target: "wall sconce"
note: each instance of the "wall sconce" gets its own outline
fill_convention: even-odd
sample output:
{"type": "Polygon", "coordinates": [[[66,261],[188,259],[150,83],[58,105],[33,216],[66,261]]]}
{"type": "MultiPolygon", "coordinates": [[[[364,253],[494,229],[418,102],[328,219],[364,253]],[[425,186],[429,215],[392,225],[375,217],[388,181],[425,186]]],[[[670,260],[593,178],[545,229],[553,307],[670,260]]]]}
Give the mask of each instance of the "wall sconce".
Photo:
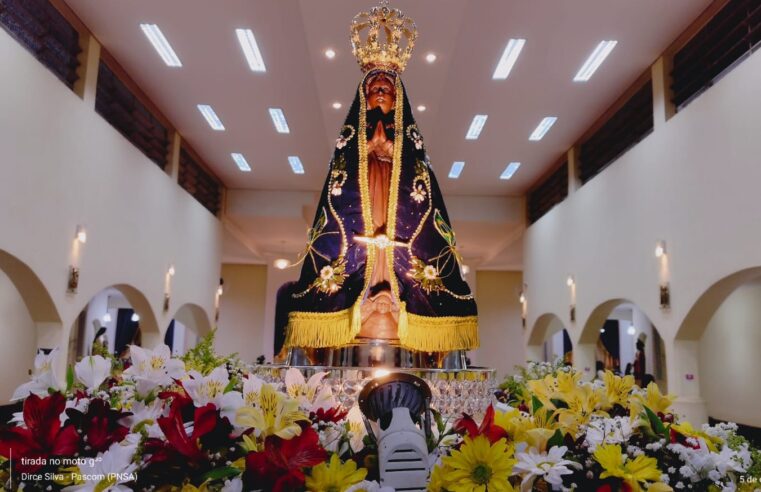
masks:
{"type": "Polygon", "coordinates": [[[134,322],[138,322],[140,321],[140,317],[137,312],[133,312],[132,316],[131,317],[131,321],[134,322]]]}
{"type": "Polygon", "coordinates": [[[112,320],[111,314],[107,312],[103,315],[102,320],[102,322],[105,323],[110,323],[112,320]]]}
{"type": "Polygon", "coordinates": [[[521,304],[525,304],[526,302],[526,297],[524,292],[522,290],[519,296],[519,301],[521,304]]]}
{"type": "Polygon", "coordinates": [[[219,296],[223,295],[224,291],[224,279],[222,278],[220,278],[219,285],[217,291],[217,295],[219,296]]]}
{"type": "Polygon", "coordinates": [[[174,276],[176,272],[175,268],[173,264],[170,264],[170,265],[167,272],[170,277],[172,277],[174,276]]]}
{"type": "Polygon", "coordinates": [[[572,287],[574,284],[575,286],[575,279],[573,275],[568,275],[566,282],[567,286],[572,287]]]}
{"type": "Polygon", "coordinates": [[[670,309],[670,287],[668,281],[660,286],[660,308],[665,310],[666,309],[670,309]]]}
{"type": "Polygon", "coordinates": [[[86,243],[87,239],[87,234],[85,229],[83,225],[77,225],[76,230],[75,238],[82,244],[86,243]]]}
{"type": "Polygon", "coordinates": [[[570,321],[571,323],[575,323],[576,319],[575,303],[570,306],[570,311],[569,315],[570,321]]]}
{"type": "Polygon", "coordinates": [[[654,251],[656,258],[660,258],[664,255],[666,254],[666,241],[664,240],[659,240],[656,244],[655,251],[654,251]]]}
{"type": "Polygon", "coordinates": [[[80,271],[78,267],[70,266],[68,279],[67,286],[67,291],[70,293],[76,293],[78,287],[79,279],[79,275],[80,271]]]}
{"type": "Polygon", "coordinates": [[[470,268],[468,265],[464,264],[461,266],[461,270],[462,276],[465,276],[469,274],[470,272],[470,268]]]}
{"type": "Polygon", "coordinates": [[[163,310],[165,313],[169,311],[171,296],[169,293],[164,293],[163,310]]]}
{"type": "Polygon", "coordinates": [[[637,335],[636,334],[636,330],[633,324],[629,324],[631,325],[627,328],[627,334],[631,336],[637,335]]]}

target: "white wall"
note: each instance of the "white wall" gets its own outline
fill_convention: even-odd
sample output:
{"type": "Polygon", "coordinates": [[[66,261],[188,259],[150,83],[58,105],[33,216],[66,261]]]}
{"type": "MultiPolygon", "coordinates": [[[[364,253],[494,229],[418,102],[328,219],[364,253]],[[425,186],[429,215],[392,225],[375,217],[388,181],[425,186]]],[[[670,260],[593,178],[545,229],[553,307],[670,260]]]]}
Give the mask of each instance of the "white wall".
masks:
{"type": "Polygon", "coordinates": [[[219,353],[232,353],[237,352],[243,361],[254,363],[258,356],[264,354],[271,361],[274,320],[270,325],[265,322],[265,306],[274,305],[274,296],[271,301],[268,294],[268,272],[266,266],[258,265],[223,264],[222,275],[224,279],[224,293],[220,299],[220,312],[215,347],[219,353]]]}
{"type": "Polygon", "coordinates": [[[10,398],[15,388],[29,379],[28,372],[33,369],[33,361],[36,350],[36,327],[17,289],[6,275],[0,271],[0,341],[0,366],[2,370],[2,377],[0,377],[0,405],[5,404],[10,398]]]}
{"type": "Polygon", "coordinates": [[[709,376],[701,379],[701,392],[707,403],[709,415],[715,418],[732,421],[761,428],[761,393],[759,383],[761,376],[761,359],[759,355],[761,348],[761,278],[740,287],[728,297],[716,312],[700,342],[700,373],[709,376]]]}
{"type": "MultiPolygon", "coordinates": [[[[194,303],[211,314],[220,271],[221,225],[216,219],[37,61],[7,34],[0,29],[0,60],[5,76],[0,78],[0,148],[4,149],[0,168],[0,231],[0,248],[23,261],[35,272],[52,297],[63,329],[51,327],[48,343],[55,343],[65,351],[72,323],[90,299],[105,287],[117,284],[128,284],[144,295],[147,302],[142,318],[165,330],[173,313],[162,313],[164,277],[170,263],[175,265],[177,273],[173,279],[172,306],[194,303]],[[69,264],[77,264],[81,269],[79,290],[75,295],[65,292],[69,264]],[[88,242],[80,247],[73,242],[77,224],[85,224],[88,242]]],[[[22,332],[25,326],[15,322],[6,329],[22,332]]],[[[0,371],[5,373],[12,364],[0,359],[0,371]]]]}
{"type": "MultiPolygon", "coordinates": [[[[656,122],[656,130],[601,173],[529,228],[525,236],[525,274],[529,295],[529,326],[545,313],[567,313],[570,294],[564,280],[569,273],[576,277],[577,322],[568,325],[574,343],[582,337],[582,328],[594,309],[610,299],[626,299],[638,305],[656,326],[666,342],[669,389],[679,395],[699,400],[700,379],[694,342],[674,341],[683,319],[700,295],[721,278],[748,267],[761,265],[761,195],[758,191],[761,175],[758,157],[761,153],[761,98],[757,97],[761,81],[761,53],[757,52],[663,125],[656,122]],[[670,310],[659,309],[659,281],[661,265],[653,252],[658,239],[667,240],[667,267],[672,293],[670,310]]],[[[580,356],[580,364],[588,362],[580,356]]]]}
{"type": "MultiPolygon", "coordinates": [[[[476,271],[475,292],[479,315],[479,324],[480,348],[469,354],[474,365],[496,368],[498,378],[513,373],[515,365],[524,365],[526,360],[524,347],[521,341],[523,334],[519,296],[522,286],[522,274],[518,272],[486,271],[476,271]]],[[[472,270],[468,277],[473,276],[472,270]]]]}

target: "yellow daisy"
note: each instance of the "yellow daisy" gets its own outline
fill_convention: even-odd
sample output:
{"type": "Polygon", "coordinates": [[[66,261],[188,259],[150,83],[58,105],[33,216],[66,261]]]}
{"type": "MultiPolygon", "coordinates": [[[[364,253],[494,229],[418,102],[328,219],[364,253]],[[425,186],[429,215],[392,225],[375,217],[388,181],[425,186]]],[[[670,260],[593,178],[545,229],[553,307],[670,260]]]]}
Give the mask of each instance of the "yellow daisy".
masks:
{"type": "Polygon", "coordinates": [[[605,478],[612,477],[621,478],[631,488],[632,492],[641,492],[640,482],[655,482],[659,481],[662,474],[657,465],[657,459],[641,455],[631,460],[624,456],[620,445],[613,445],[609,444],[600,446],[595,451],[593,456],[597,462],[601,465],[604,471],[601,473],[600,478],[605,478]]]}
{"type": "Polygon", "coordinates": [[[360,482],[364,479],[367,473],[367,469],[357,469],[356,463],[352,460],[342,463],[338,455],[333,453],[329,463],[322,463],[313,468],[310,476],[306,477],[306,489],[312,492],[343,492],[351,486],[360,482]]]}
{"type": "Polygon", "coordinates": [[[464,442],[460,449],[453,451],[451,455],[443,458],[442,463],[450,469],[444,473],[444,478],[447,482],[446,489],[453,492],[513,492],[513,488],[508,480],[516,460],[512,458],[512,451],[508,446],[504,438],[491,445],[485,436],[478,436],[474,439],[465,436],[464,442]]]}

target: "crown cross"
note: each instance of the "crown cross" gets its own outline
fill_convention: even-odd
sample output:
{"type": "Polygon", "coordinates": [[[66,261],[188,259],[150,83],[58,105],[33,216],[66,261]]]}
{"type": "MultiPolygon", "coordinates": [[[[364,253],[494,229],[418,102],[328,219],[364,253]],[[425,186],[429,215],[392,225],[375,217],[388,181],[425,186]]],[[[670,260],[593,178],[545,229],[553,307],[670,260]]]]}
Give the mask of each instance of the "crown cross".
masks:
{"type": "Polygon", "coordinates": [[[360,12],[354,18],[350,28],[353,53],[364,73],[376,68],[391,70],[400,73],[404,70],[411,56],[417,35],[417,30],[414,22],[397,9],[393,9],[388,6],[388,0],[381,0],[380,6],[374,7],[368,12],[360,12]]]}

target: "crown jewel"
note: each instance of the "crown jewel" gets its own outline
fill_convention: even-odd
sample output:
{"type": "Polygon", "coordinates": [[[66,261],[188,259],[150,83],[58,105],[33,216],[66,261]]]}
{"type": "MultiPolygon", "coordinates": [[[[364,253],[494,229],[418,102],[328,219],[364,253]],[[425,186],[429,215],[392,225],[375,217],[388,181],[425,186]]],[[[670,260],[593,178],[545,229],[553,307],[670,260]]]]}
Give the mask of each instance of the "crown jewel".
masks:
{"type": "Polygon", "coordinates": [[[416,25],[411,18],[405,16],[400,10],[389,8],[387,0],[382,0],[380,6],[374,7],[368,12],[360,12],[354,18],[350,28],[353,53],[364,72],[377,68],[389,69],[399,73],[403,71],[412,54],[417,33],[416,25]]]}

